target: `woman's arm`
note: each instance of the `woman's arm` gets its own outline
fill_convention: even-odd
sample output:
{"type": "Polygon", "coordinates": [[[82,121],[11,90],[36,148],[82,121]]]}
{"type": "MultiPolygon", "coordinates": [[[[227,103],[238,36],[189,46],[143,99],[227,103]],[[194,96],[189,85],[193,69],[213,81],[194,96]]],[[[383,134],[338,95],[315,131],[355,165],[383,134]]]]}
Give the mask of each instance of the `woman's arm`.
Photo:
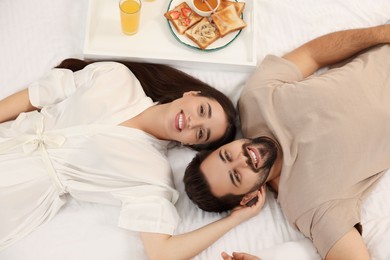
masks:
{"type": "Polygon", "coordinates": [[[14,94],[9,96],[2,100],[0,100],[0,123],[15,119],[20,113],[30,111],[38,109],[30,103],[28,92],[28,88],[23,90],[18,92],[14,94]]]}
{"type": "Polygon", "coordinates": [[[146,252],[150,260],[156,259],[161,260],[190,259],[194,257],[212,244],[218,239],[230,230],[241,223],[258,214],[265,202],[265,190],[261,189],[258,193],[259,201],[250,207],[240,207],[239,209],[235,210],[228,216],[203,227],[187,233],[174,236],[164,234],[150,233],[141,233],[141,238],[145,247],[146,252]]]}
{"type": "Polygon", "coordinates": [[[147,233],[141,233],[141,238],[144,244],[147,255],[152,260],[157,259],[161,260],[165,259],[169,260],[180,259],[190,259],[194,257],[213,243],[228,231],[239,224],[233,218],[227,217],[195,230],[187,233],[174,236],[170,236],[165,234],[147,233]]]}
{"type": "Polygon", "coordinates": [[[282,57],[294,63],[299,68],[304,78],[312,74],[320,68],[337,63],[352,56],[360,51],[378,44],[386,43],[390,43],[390,24],[387,24],[368,28],[345,30],[332,33],[319,37],[306,43],[300,47],[285,55],[282,57]]]}

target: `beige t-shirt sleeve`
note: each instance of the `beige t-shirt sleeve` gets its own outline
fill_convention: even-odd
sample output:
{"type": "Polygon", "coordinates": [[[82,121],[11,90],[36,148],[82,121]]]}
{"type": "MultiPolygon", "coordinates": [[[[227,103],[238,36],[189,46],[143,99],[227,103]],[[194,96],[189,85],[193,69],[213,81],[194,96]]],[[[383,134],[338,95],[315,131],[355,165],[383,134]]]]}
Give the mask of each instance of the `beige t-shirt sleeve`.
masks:
{"type": "Polygon", "coordinates": [[[257,67],[254,73],[250,77],[247,82],[245,87],[242,92],[241,97],[242,98],[247,95],[247,93],[255,89],[266,87],[277,87],[281,86],[285,83],[291,83],[299,81],[303,79],[303,75],[295,64],[283,58],[273,55],[267,55],[261,63],[257,67]]]}
{"type": "Polygon", "coordinates": [[[280,106],[279,101],[274,98],[275,94],[279,88],[283,88],[303,79],[302,73],[299,70],[293,63],[283,58],[272,55],[267,55],[261,64],[259,64],[255,71],[248,80],[241,94],[238,104],[238,109],[240,114],[241,128],[243,135],[250,138],[262,136],[274,137],[273,129],[267,128],[271,125],[276,124],[275,120],[278,120],[276,116],[272,111],[273,107],[277,107],[280,106]]]}
{"type": "Polygon", "coordinates": [[[306,212],[295,221],[298,228],[304,235],[312,240],[320,254],[322,258],[324,258],[333,245],[354,226],[360,222],[360,214],[359,210],[360,206],[360,200],[353,198],[349,199],[345,199],[335,200],[324,203],[316,208],[310,210],[306,212]]]}

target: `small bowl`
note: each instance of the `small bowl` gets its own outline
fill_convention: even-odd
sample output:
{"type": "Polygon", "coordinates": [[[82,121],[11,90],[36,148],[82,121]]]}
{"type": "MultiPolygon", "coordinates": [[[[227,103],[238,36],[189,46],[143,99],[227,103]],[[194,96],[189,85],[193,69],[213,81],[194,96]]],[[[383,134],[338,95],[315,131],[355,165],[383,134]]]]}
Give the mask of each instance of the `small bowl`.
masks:
{"type": "Polygon", "coordinates": [[[215,12],[219,6],[220,4],[220,0],[207,0],[207,1],[209,4],[213,9],[214,10],[210,10],[210,8],[205,4],[207,3],[203,3],[202,0],[192,0],[192,6],[194,11],[200,15],[206,17],[211,15],[213,11],[215,12]]]}

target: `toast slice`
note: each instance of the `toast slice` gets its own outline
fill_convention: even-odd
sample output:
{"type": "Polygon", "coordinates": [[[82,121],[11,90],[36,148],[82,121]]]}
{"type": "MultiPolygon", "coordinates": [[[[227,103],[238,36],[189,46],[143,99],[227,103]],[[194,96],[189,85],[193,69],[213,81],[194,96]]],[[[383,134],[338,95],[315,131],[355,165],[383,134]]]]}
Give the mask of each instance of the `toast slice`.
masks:
{"type": "Polygon", "coordinates": [[[220,34],[218,30],[214,27],[206,17],[205,16],[202,20],[190,28],[185,32],[185,35],[193,41],[203,50],[207,48],[208,46],[219,38],[220,38],[220,34]]]}
{"type": "Polygon", "coordinates": [[[179,34],[184,34],[185,31],[193,25],[201,20],[203,17],[199,15],[190,8],[186,2],[183,2],[177,6],[173,9],[165,13],[164,16],[172,23],[179,34]]]}
{"type": "Polygon", "coordinates": [[[221,35],[221,37],[223,37],[229,33],[243,28],[246,27],[246,23],[239,17],[237,13],[234,5],[229,5],[223,9],[211,15],[211,17],[214,23],[218,29],[221,35]]]}
{"type": "Polygon", "coordinates": [[[243,2],[238,2],[227,0],[221,0],[220,4],[217,10],[217,12],[229,6],[230,5],[234,5],[235,8],[239,17],[241,17],[241,13],[242,14],[245,7],[245,3],[243,2]]]}

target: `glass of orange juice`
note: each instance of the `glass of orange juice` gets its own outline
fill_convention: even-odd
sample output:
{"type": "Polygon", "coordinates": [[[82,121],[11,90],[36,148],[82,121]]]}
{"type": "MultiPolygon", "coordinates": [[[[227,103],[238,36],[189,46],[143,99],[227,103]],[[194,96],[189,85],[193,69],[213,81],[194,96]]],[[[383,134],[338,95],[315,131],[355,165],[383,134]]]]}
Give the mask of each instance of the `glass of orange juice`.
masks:
{"type": "Polygon", "coordinates": [[[121,22],[122,32],[127,35],[134,35],[138,30],[140,18],[141,6],[141,0],[120,0],[119,3],[121,22]]]}

